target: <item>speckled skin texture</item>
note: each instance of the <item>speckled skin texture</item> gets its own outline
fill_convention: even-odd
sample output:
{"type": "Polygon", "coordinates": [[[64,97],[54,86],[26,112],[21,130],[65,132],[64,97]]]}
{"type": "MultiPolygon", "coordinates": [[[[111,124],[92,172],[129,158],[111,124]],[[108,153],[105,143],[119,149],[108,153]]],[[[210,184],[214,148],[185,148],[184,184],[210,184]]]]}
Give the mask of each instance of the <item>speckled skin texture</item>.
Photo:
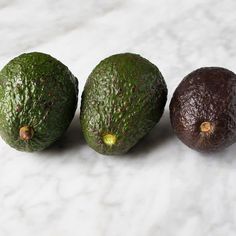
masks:
{"type": "Polygon", "coordinates": [[[173,129],[181,141],[191,148],[200,151],[208,152],[221,150],[227,147],[236,141],[236,75],[227,69],[215,67],[208,67],[204,68],[201,68],[192,72],[184,78],[175,91],[170,104],[170,116],[173,129]],[[200,126],[202,122],[210,122],[213,126],[213,131],[209,134],[200,131],[200,126]]]}
{"type": "Polygon", "coordinates": [[[152,129],[162,116],[167,96],[167,90],[165,82],[158,68],[147,60],[138,55],[129,53],[124,53],[111,56],[100,62],[92,72],[87,81],[82,95],[81,114],[81,125],[86,140],[90,147],[102,154],[119,154],[126,153],[132,147],[145,135],[152,129]],[[103,135],[108,133],[114,135],[118,138],[116,144],[111,146],[105,144],[102,139],[103,135]]]}
{"type": "Polygon", "coordinates": [[[73,117],[77,106],[78,82],[65,65],[49,55],[36,52],[23,54],[13,59],[4,67],[0,73],[0,133],[5,142],[14,148],[21,151],[38,151],[44,149],[60,137],[65,132],[73,117]],[[21,140],[19,136],[19,129],[26,125],[32,127],[34,131],[32,139],[28,141],[21,140]]]}

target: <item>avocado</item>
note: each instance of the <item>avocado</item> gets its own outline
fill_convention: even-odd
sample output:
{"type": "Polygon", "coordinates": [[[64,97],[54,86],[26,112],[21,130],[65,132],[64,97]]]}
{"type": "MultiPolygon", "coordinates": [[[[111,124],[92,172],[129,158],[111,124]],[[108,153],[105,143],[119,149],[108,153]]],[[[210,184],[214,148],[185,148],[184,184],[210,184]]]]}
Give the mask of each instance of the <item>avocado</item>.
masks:
{"type": "Polygon", "coordinates": [[[10,61],[0,72],[0,134],[3,139],[7,143],[14,148],[21,151],[27,151],[29,152],[43,150],[60,137],[65,132],[73,117],[77,106],[78,82],[66,66],[56,59],[46,54],[38,52],[24,53],[10,61]]]}
{"type": "Polygon", "coordinates": [[[172,126],[174,131],[180,140],[188,146],[193,149],[204,152],[210,152],[219,151],[233,144],[236,140],[236,75],[232,72],[226,69],[218,67],[204,67],[194,71],[185,77],[176,89],[171,100],[170,107],[170,117],[172,126]]]}
{"type": "Polygon", "coordinates": [[[152,129],[162,116],[167,97],[167,88],[163,76],[155,65],[138,55],[130,53],[124,53],[111,56],[105,59],[98,64],[89,76],[82,95],[80,120],[83,133],[88,145],[101,154],[116,155],[125,153],[152,129]]]}

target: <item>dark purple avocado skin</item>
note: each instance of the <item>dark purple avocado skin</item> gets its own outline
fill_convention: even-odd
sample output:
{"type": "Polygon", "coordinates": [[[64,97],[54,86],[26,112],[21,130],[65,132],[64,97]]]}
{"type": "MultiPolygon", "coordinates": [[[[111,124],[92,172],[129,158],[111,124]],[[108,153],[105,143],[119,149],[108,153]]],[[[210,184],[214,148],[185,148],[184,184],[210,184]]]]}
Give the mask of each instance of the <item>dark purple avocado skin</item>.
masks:
{"type": "Polygon", "coordinates": [[[218,67],[204,67],[194,71],[185,77],[176,89],[173,95],[170,105],[170,114],[171,124],[175,133],[181,141],[191,148],[199,151],[208,152],[219,151],[227,147],[236,142],[236,75],[232,72],[226,69],[218,67]],[[210,121],[214,128],[212,134],[206,134],[200,131],[201,122],[210,121]]]}

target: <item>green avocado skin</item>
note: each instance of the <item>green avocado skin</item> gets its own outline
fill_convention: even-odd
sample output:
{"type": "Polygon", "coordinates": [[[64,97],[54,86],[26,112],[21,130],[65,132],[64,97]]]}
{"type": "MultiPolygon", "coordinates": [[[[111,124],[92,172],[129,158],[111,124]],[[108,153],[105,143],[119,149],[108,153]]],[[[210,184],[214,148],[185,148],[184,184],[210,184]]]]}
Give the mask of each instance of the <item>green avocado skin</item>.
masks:
{"type": "Polygon", "coordinates": [[[37,52],[33,52],[20,55],[9,62],[0,72],[0,134],[4,141],[17,150],[30,152],[43,150],[59,138],[67,129],[74,115],[77,106],[78,82],[66,66],[59,61],[47,54],[37,52]],[[19,136],[19,129],[24,126],[30,126],[35,131],[32,139],[25,141],[21,140],[19,136]]]}
{"type": "Polygon", "coordinates": [[[91,73],[87,81],[82,95],[80,120],[83,133],[88,145],[101,154],[112,155],[116,155],[125,153],[139,141],[144,136],[152,129],[162,116],[167,97],[167,88],[163,76],[155,65],[138,55],[130,53],[124,53],[111,56],[101,61],[91,73]],[[116,136],[117,140],[115,144],[110,146],[103,142],[103,136],[106,134],[112,134],[116,136]]]}

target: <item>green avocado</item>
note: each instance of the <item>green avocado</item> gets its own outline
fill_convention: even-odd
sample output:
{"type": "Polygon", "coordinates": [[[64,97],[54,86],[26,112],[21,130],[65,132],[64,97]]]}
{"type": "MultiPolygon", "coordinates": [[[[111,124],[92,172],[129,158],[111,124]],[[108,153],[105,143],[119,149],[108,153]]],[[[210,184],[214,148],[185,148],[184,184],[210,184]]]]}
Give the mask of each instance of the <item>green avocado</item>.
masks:
{"type": "Polygon", "coordinates": [[[43,150],[59,138],[67,129],[74,115],[77,106],[78,82],[66,66],[56,59],[46,54],[37,52],[33,52],[20,55],[9,62],[0,72],[0,134],[4,141],[17,150],[29,152],[43,150]]]}
{"type": "Polygon", "coordinates": [[[187,75],[181,82],[176,89],[171,100],[170,107],[170,117],[172,126],[174,131],[181,141],[191,148],[203,152],[209,152],[220,151],[236,142],[236,74],[224,68],[216,67],[205,67],[196,70],[187,75]]]}
{"type": "Polygon", "coordinates": [[[162,116],[167,97],[167,88],[163,76],[155,65],[137,54],[125,53],[111,56],[101,61],[91,73],[87,81],[82,95],[80,120],[83,133],[88,145],[101,154],[114,155],[126,153],[132,147],[153,128],[162,116]]]}

